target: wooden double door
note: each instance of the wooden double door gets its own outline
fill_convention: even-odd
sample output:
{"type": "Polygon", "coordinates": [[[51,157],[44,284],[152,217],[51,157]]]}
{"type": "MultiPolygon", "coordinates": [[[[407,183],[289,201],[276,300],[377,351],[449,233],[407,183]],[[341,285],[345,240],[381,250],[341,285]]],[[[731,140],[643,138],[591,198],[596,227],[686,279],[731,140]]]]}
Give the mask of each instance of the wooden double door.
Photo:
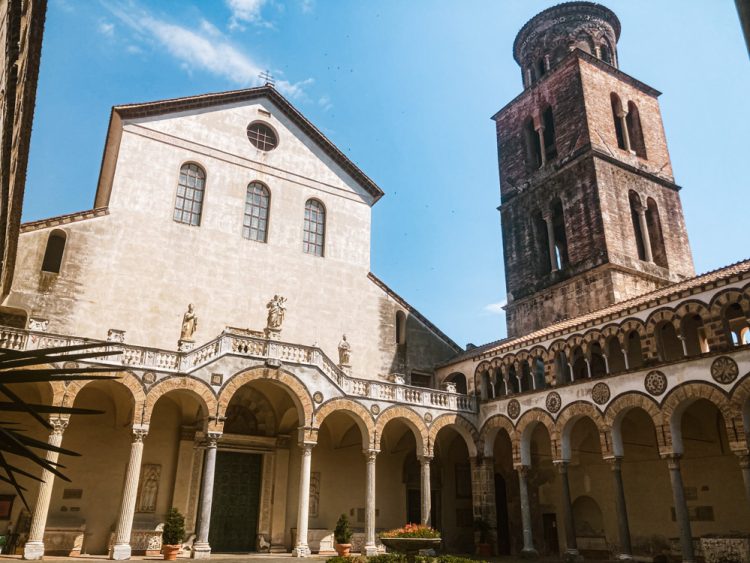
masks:
{"type": "Polygon", "coordinates": [[[262,455],[242,452],[221,451],[217,453],[209,538],[212,552],[247,552],[256,551],[256,543],[259,513],[261,482],[262,455]]]}

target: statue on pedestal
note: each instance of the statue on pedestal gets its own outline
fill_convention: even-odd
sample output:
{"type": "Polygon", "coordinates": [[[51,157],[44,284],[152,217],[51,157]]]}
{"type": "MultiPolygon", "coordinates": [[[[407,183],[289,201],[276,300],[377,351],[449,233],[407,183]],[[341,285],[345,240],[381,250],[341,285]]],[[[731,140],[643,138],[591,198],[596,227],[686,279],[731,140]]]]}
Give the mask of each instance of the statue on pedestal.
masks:
{"type": "Polygon", "coordinates": [[[344,366],[350,365],[351,353],[351,346],[347,339],[345,334],[344,334],[341,341],[338,346],[339,358],[339,365],[344,366]]]}
{"type": "Polygon", "coordinates": [[[267,329],[280,330],[285,316],[285,306],[286,298],[278,295],[274,295],[273,299],[267,303],[268,314],[267,319],[267,329]]]}

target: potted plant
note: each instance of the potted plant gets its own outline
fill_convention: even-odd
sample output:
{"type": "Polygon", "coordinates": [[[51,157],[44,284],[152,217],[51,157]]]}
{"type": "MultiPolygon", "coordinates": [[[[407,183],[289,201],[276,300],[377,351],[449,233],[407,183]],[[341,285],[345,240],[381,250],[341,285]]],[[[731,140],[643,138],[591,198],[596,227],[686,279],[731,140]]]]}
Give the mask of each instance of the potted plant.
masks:
{"type": "Polygon", "coordinates": [[[337,522],[334,532],[335,546],[334,545],[336,551],[340,557],[348,557],[350,553],[352,532],[350,528],[347,516],[342,513],[337,522]]]}
{"type": "Polygon", "coordinates": [[[171,508],[164,523],[162,535],[162,551],[164,560],[174,561],[182,547],[182,543],[185,537],[184,516],[175,508],[171,508]]]}
{"type": "Polygon", "coordinates": [[[492,554],[492,547],[489,538],[489,526],[486,521],[479,517],[476,517],[474,521],[475,540],[476,548],[476,555],[483,557],[490,557],[492,554]]]}

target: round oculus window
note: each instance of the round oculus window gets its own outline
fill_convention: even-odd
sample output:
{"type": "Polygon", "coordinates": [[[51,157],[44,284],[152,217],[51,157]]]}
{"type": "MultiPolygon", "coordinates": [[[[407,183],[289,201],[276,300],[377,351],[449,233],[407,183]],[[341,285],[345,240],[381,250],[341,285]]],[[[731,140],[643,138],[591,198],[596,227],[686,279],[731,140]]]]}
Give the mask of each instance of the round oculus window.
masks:
{"type": "Polygon", "coordinates": [[[262,122],[254,122],[247,126],[247,134],[248,138],[253,145],[260,150],[265,151],[269,151],[275,148],[278,144],[278,140],[275,131],[268,125],[262,122]]]}

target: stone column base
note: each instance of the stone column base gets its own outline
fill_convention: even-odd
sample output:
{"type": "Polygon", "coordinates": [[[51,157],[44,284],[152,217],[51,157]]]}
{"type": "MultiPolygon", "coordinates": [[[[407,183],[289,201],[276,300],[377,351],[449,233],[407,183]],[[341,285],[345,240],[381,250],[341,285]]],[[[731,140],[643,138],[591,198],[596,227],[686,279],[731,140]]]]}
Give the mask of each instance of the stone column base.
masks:
{"type": "Polygon", "coordinates": [[[308,545],[303,546],[299,545],[292,550],[292,557],[302,558],[308,557],[312,554],[308,545]]]}
{"type": "Polygon", "coordinates": [[[621,553],[617,555],[616,559],[620,561],[631,561],[635,558],[630,554],[625,553],[621,553]]]}
{"type": "Polygon", "coordinates": [[[369,557],[378,555],[378,552],[377,545],[366,545],[364,548],[364,552],[365,556],[369,557]]]}
{"type": "Polygon", "coordinates": [[[567,563],[581,563],[585,560],[577,549],[567,549],[564,555],[564,561],[567,563]]]}
{"type": "Polygon", "coordinates": [[[43,541],[27,541],[24,546],[23,559],[28,560],[38,560],[43,559],[44,553],[44,545],[43,541]]]}
{"type": "Polygon", "coordinates": [[[522,548],[520,555],[522,559],[537,559],[539,558],[539,554],[537,550],[533,548],[525,549],[527,548],[523,549],[522,548]]]}
{"type": "Polygon", "coordinates": [[[116,544],[110,549],[109,559],[114,560],[127,560],[131,558],[131,546],[128,544],[116,544]]]}
{"type": "Polygon", "coordinates": [[[191,558],[196,559],[210,559],[211,553],[211,548],[208,542],[194,542],[193,547],[191,553],[191,558]]]}

